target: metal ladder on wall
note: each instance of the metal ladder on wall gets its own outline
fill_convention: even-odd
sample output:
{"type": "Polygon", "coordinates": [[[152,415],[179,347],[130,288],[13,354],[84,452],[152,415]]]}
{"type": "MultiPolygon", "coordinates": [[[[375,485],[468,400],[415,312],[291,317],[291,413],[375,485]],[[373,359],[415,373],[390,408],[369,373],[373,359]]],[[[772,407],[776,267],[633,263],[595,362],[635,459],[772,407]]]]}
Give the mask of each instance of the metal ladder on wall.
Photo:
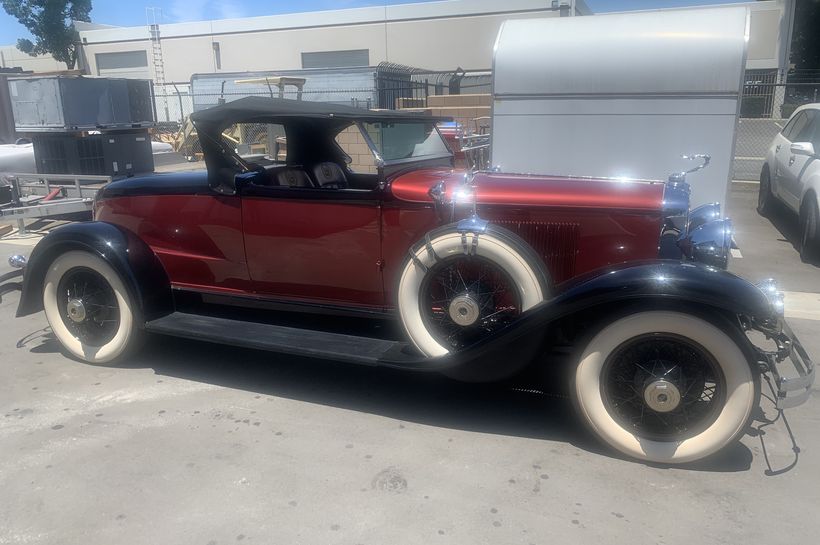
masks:
{"type": "Polygon", "coordinates": [[[159,22],[162,18],[162,9],[155,7],[146,7],[146,14],[152,51],[152,59],[154,75],[154,94],[156,98],[156,89],[159,88],[162,93],[162,102],[165,115],[165,121],[169,119],[169,110],[165,83],[165,75],[159,22]]]}

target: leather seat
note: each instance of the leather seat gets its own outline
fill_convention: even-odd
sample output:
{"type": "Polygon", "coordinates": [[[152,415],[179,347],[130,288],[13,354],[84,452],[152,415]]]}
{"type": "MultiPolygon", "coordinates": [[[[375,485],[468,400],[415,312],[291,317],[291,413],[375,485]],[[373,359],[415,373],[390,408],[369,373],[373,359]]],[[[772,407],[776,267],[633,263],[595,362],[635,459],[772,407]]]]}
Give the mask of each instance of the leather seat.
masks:
{"type": "Polygon", "coordinates": [[[314,178],[317,182],[319,187],[332,186],[336,188],[343,189],[348,188],[348,183],[343,170],[337,163],[331,162],[322,162],[313,167],[314,178]]]}
{"type": "Polygon", "coordinates": [[[300,168],[285,168],[276,173],[276,180],[279,186],[302,188],[311,188],[315,186],[306,172],[300,168]]]}

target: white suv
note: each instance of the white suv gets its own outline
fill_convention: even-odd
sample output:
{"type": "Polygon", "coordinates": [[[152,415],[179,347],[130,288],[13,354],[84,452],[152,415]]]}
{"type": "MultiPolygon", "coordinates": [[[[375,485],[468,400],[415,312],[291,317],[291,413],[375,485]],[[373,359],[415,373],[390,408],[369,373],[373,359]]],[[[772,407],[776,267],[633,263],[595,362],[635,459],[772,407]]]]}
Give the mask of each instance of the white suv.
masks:
{"type": "Polygon", "coordinates": [[[766,155],[766,160],[761,172],[758,206],[758,212],[765,216],[771,212],[776,200],[780,201],[799,215],[800,227],[800,238],[798,242],[801,258],[807,262],[816,262],[820,256],[820,103],[813,103],[797,108],[784,128],[774,139],[766,155]]]}

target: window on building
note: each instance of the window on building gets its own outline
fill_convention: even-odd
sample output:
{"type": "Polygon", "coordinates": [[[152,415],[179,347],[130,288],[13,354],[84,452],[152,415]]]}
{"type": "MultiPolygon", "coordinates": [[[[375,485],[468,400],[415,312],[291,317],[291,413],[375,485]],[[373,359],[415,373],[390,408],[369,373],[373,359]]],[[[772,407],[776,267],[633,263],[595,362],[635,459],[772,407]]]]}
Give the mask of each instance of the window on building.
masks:
{"type": "Polygon", "coordinates": [[[369,49],[362,49],[360,50],[347,50],[316,52],[304,52],[301,54],[302,60],[302,68],[326,68],[349,67],[369,66],[369,49]]]}
{"type": "Polygon", "coordinates": [[[220,42],[212,42],[215,70],[221,70],[221,59],[220,42]]]}
{"type": "Polygon", "coordinates": [[[124,73],[145,72],[148,66],[147,53],[144,49],[135,51],[127,51],[95,54],[97,70],[97,75],[106,75],[118,73],[124,73]]]}

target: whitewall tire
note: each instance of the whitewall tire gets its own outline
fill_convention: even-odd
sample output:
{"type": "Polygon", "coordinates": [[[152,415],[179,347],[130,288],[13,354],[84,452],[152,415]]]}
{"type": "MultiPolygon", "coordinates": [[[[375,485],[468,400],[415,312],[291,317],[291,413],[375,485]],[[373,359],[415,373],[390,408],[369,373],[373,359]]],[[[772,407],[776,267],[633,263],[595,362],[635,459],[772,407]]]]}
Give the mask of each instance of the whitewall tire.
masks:
{"type": "Polygon", "coordinates": [[[99,256],[83,251],[69,251],[58,256],[51,264],[45,276],[43,292],[43,303],[46,316],[56,338],[70,354],[91,364],[109,363],[125,354],[135,344],[138,333],[135,321],[133,303],[121,279],[114,269],[99,256]]]}
{"type": "Polygon", "coordinates": [[[731,337],[713,324],[693,315],[670,311],[645,311],[619,318],[596,333],[583,350],[575,372],[572,393],[581,416],[592,432],[609,445],[629,456],[644,461],[669,464],[691,462],[713,454],[737,439],[745,430],[759,396],[758,381],[741,349],[731,337]],[[709,378],[695,379],[697,367],[714,370],[709,378]],[[612,365],[626,366],[629,359],[635,367],[635,374],[616,368],[612,365]],[[634,397],[613,395],[612,391],[620,392],[634,390],[634,397]]]}
{"type": "MultiPolygon", "coordinates": [[[[398,288],[398,308],[403,326],[413,344],[428,357],[444,356],[455,349],[453,345],[449,345],[432,329],[429,319],[425,319],[421,292],[441,265],[463,259],[479,261],[485,266],[496,269],[509,285],[515,300],[516,312],[525,312],[548,297],[548,286],[547,273],[540,259],[520,238],[506,230],[491,225],[486,232],[477,235],[473,233],[463,235],[456,231],[454,226],[446,226],[430,232],[425,240],[413,247],[403,266],[398,288]]],[[[463,298],[464,307],[460,310],[468,316],[474,312],[475,321],[494,313],[478,307],[487,306],[486,299],[473,303],[468,292],[469,280],[464,287],[464,294],[453,295],[463,298]]],[[[442,303],[445,311],[451,311],[458,302],[450,300],[442,303]]],[[[455,319],[463,326],[457,314],[455,319]]],[[[465,328],[476,327],[472,323],[465,328]]]]}

